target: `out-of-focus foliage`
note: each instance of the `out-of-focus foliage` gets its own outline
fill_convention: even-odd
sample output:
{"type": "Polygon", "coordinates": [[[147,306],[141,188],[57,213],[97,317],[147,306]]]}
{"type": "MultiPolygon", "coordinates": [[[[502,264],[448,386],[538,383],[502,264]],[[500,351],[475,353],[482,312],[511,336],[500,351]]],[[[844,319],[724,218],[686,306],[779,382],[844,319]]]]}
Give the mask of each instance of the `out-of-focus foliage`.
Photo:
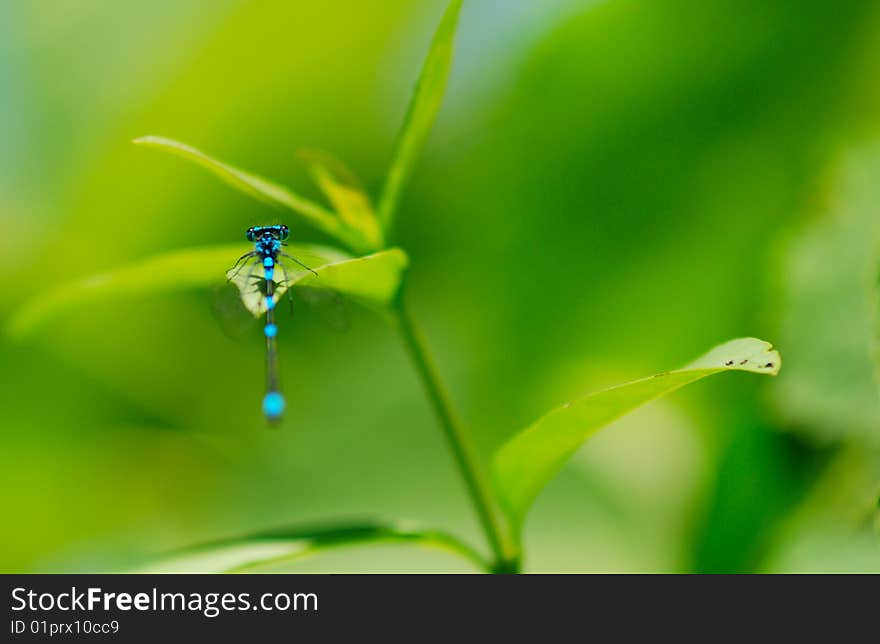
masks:
{"type": "Polygon", "coordinates": [[[778,548],[768,563],[770,569],[788,571],[878,571],[878,534],[872,524],[880,491],[880,401],[872,355],[877,286],[875,281],[880,240],[880,193],[877,189],[880,167],[877,144],[848,152],[831,175],[828,188],[814,214],[784,242],[779,277],[782,293],[781,342],[790,347],[796,359],[786,363],[787,378],[772,389],[774,407],[780,429],[801,435],[813,443],[835,446],[828,450],[834,456],[809,490],[808,502],[782,524],[778,548]]]}
{"type": "Polygon", "coordinates": [[[880,445],[880,401],[872,356],[874,337],[877,278],[877,257],[880,239],[880,155],[875,149],[845,159],[826,198],[827,205],[799,231],[793,234],[785,249],[779,272],[784,294],[780,341],[795,352],[796,359],[787,365],[787,377],[774,388],[777,409],[782,422],[794,430],[802,431],[825,442],[851,437],[880,445]]]}
{"type": "MultiPolygon", "coordinates": [[[[865,499],[877,498],[876,450],[811,417],[809,435],[781,419],[779,402],[821,341],[795,341],[792,315],[775,294],[796,292],[787,282],[788,251],[808,227],[821,225],[831,181],[842,173],[849,149],[871,146],[880,109],[880,10],[874,1],[729,0],[494,1],[463,3],[445,105],[399,205],[395,240],[411,257],[410,289],[454,398],[486,454],[558,401],[687,361],[703,347],[746,334],[775,340],[787,362],[778,379],[712,379],[635,413],[595,437],[546,489],[525,531],[528,570],[587,571],[789,570],[866,568],[878,553],[865,499]],[[840,438],[820,447],[803,435],[840,438]]],[[[339,515],[410,517],[478,542],[479,537],[454,469],[401,349],[375,316],[355,315],[348,333],[335,336],[304,314],[288,322],[280,344],[290,413],[278,431],[267,431],[258,414],[263,362],[257,338],[229,341],[212,316],[208,292],[191,291],[99,301],[45,328],[24,345],[0,339],[0,484],[3,516],[16,517],[0,548],[2,570],[104,570],[131,567],[181,545],[339,515]]],[[[302,147],[328,150],[356,171],[377,196],[429,41],[447,3],[341,0],[330,14],[324,3],[181,0],[128,3],[91,0],[73,3],[38,1],[0,4],[0,267],[0,311],[5,317],[39,293],[92,274],[186,247],[236,243],[247,226],[285,217],[200,174],[129,144],[146,132],[162,133],[272,178],[313,203],[325,201],[295,156],[302,147]]],[[[444,553],[362,548],[291,565],[290,570],[470,570],[444,553]]],[[[819,248],[829,284],[861,251],[819,248]]],[[[296,243],[332,241],[290,220],[296,243]]],[[[834,310],[845,296],[821,291],[834,310]]]]}

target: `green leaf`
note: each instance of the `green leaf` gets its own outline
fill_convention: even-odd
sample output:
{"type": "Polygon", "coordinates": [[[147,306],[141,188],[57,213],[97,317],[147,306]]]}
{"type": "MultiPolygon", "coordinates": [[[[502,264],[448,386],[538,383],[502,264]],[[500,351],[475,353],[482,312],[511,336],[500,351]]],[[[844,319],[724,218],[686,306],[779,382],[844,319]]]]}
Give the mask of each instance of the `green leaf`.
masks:
{"type": "Polygon", "coordinates": [[[163,137],[153,136],[145,136],[132,141],[137,145],[158,149],[168,152],[204,167],[228,184],[250,196],[270,205],[285,208],[295,213],[303,220],[358,252],[370,251],[376,248],[367,241],[359,230],[347,226],[336,214],[280,185],[216,159],[189,145],[163,137]]]}
{"type": "Polygon", "coordinates": [[[324,265],[316,270],[317,276],[310,273],[304,273],[293,282],[304,286],[314,285],[331,288],[367,306],[384,308],[393,304],[398,297],[409,258],[403,250],[395,248],[362,257],[324,265]]]}
{"type": "Polygon", "coordinates": [[[533,500],[583,442],[599,429],[623,415],[648,402],[707,376],[733,370],[772,375],[777,375],[781,364],[780,354],[765,342],[751,337],[731,341],[719,346],[686,367],[597,392],[553,410],[503,445],[493,458],[492,479],[502,507],[516,533],[520,530],[526,514],[533,500]]]}
{"type": "Polygon", "coordinates": [[[459,13],[464,0],[452,0],[448,6],[435,34],[409,106],[407,114],[394,151],[379,204],[379,219],[385,232],[389,230],[393,222],[401,192],[412,171],[418,156],[422,149],[442,103],[452,63],[454,41],[459,13]]]}
{"type": "Polygon", "coordinates": [[[388,543],[398,543],[445,550],[457,554],[474,563],[476,567],[485,570],[488,565],[476,552],[450,535],[435,531],[428,531],[403,523],[361,522],[363,523],[283,528],[227,540],[218,541],[182,550],[137,571],[140,572],[175,572],[208,573],[243,572],[289,562],[340,547],[388,543]]]}
{"type": "Polygon", "coordinates": [[[328,198],[341,219],[350,227],[359,231],[374,249],[380,248],[384,245],[382,233],[377,216],[369,197],[356,178],[343,163],[326,153],[313,150],[300,152],[300,157],[308,168],[314,180],[328,198]]]}
{"type": "MultiPolygon", "coordinates": [[[[176,291],[211,286],[223,282],[226,272],[236,259],[252,247],[245,245],[224,245],[178,250],[82,279],[59,287],[28,302],[14,313],[6,328],[12,338],[22,338],[44,323],[70,310],[83,307],[97,300],[176,291]]],[[[391,304],[397,296],[409,260],[401,249],[391,249],[360,258],[352,258],[336,249],[312,245],[292,245],[286,248],[289,253],[308,262],[319,276],[302,279],[303,284],[315,280],[367,305],[382,308],[391,304]]]]}

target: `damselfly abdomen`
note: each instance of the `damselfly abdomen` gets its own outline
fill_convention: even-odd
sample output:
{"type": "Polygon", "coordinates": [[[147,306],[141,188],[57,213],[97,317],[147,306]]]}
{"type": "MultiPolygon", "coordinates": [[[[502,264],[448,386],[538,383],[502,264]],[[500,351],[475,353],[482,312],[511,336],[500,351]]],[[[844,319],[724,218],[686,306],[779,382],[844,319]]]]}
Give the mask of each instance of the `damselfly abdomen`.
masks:
{"type": "Polygon", "coordinates": [[[264,416],[272,423],[279,421],[285,408],[285,401],[279,386],[277,341],[278,329],[275,312],[280,299],[289,293],[294,278],[305,270],[317,274],[308,266],[283,250],[290,231],[286,225],[252,226],[246,232],[247,240],[254,243],[254,249],[241,256],[227,273],[227,279],[236,286],[244,307],[253,313],[264,316],[263,332],[266,344],[266,391],[262,405],[264,416]]]}

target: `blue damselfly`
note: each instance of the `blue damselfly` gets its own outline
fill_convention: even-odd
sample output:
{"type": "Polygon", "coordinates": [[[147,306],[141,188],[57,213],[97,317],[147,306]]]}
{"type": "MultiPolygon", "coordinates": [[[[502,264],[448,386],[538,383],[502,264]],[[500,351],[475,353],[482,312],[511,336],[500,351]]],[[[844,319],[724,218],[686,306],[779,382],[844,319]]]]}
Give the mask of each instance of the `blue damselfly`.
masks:
{"type": "Polygon", "coordinates": [[[254,249],[241,256],[227,272],[227,281],[235,284],[243,304],[249,311],[265,316],[263,329],[266,345],[266,391],[262,405],[264,416],[272,423],[279,421],[285,408],[285,401],[279,387],[276,307],[283,296],[291,293],[292,275],[301,274],[303,269],[317,275],[315,271],[295,257],[283,251],[290,233],[287,225],[251,226],[246,232],[247,240],[254,243],[254,249]]]}

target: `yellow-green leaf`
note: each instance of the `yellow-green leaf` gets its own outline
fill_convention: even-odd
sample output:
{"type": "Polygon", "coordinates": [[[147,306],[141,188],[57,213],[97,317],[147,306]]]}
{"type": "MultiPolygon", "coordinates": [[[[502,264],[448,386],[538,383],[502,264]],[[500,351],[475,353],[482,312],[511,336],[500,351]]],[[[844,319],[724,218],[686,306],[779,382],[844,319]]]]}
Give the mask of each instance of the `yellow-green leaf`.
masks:
{"type": "Polygon", "coordinates": [[[375,250],[375,246],[371,245],[358,230],[348,226],[334,213],[278,184],[214,158],[189,145],[160,136],[146,136],[133,140],[136,145],[163,150],[204,167],[229,185],[269,205],[286,208],[314,227],[335,238],[354,250],[360,252],[375,250]]]}
{"type": "Polygon", "coordinates": [[[492,479],[502,507],[517,535],[531,503],[580,445],[599,429],[639,406],[707,376],[726,371],[743,371],[776,376],[781,366],[780,354],[768,343],[754,338],[742,338],[720,345],[686,367],[621,385],[597,392],[553,410],[503,445],[495,455],[492,464],[492,479]]]}
{"type": "Polygon", "coordinates": [[[435,34],[411,100],[405,120],[396,145],[379,204],[379,219],[384,230],[388,231],[392,224],[402,190],[413,169],[417,158],[422,149],[442,103],[453,59],[454,41],[459,13],[464,0],[452,0],[449,4],[435,34]]]}
{"type": "Polygon", "coordinates": [[[339,216],[349,227],[359,230],[367,241],[375,249],[383,247],[383,236],[377,216],[369,197],[356,178],[341,161],[323,152],[309,150],[301,152],[300,157],[307,166],[312,177],[327,197],[339,216]]]}
{"type": "MultiPolygon", "coordinates": [[[[31,300],[15,312],[6,328],[11,337],[20,338],[35,330],[39,325],[76,308],[85,306],[97,300],[151,294],[212,286],[223,281],[226,272],[239,256],[251,249],[248,245],[239,244],[185,249],[167,253],[60,286],[31,300]]],[[[389,305],[397,296],[409,260],[401,249],[392,249],[360,258],[352,258],[333,248],[303,244],[287,246],[287,252],[308,261],[319,276],[300,280],[304,283],[316,279],[345,295],[379,308],[389,305]]]]}

